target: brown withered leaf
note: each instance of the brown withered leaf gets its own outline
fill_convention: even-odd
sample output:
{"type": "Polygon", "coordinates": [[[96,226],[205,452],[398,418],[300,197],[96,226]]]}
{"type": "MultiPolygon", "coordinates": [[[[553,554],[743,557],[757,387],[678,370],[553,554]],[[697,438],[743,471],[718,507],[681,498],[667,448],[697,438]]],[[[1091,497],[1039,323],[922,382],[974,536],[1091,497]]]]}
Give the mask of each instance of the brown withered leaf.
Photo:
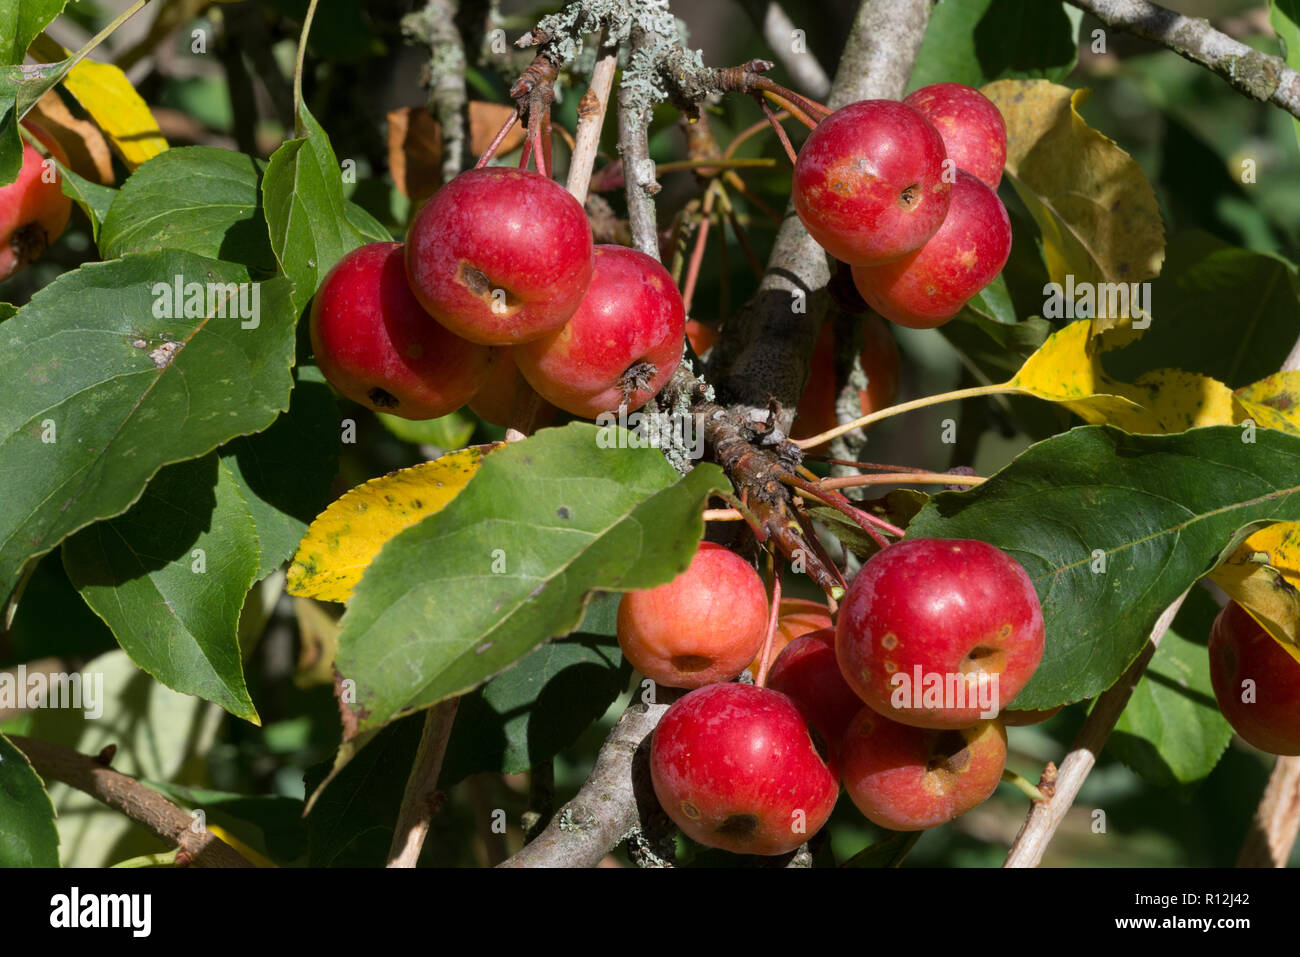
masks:
{"type": "MultiPolygon", "coordinates": [[[[436,190],[441,181],[442,148],[440,126],[424,106],[401,108],[388,113],[388,156],[390,169],[398,189],[417,206],[436,190]]],[[[508,117],[514,113],[514,106],[472,100],[469,107],[471,153],[476,156],[484,152],[508,117]]],[[[498,148],[498,154],[509,153],[523,142],[524,128],[517,123],[498,148]]]]}

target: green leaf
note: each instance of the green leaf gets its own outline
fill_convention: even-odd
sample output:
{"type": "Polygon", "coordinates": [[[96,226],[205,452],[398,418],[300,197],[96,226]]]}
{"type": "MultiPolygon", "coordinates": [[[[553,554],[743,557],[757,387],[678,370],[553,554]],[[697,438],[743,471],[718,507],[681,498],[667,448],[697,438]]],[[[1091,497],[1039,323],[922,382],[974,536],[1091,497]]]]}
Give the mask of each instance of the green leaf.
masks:
{"type": "Polygon", "coordinates": [[[652,448],[601,448],[597,442],[623,433],[574,422],[563,429],[547,429],[485,457],[478,473],[448,506],[390,540],[364,574],[343,619],[337,668],[357,685],[358,730],[379,726],[402,713],[466,692],[515,662],[550,637],[567,634],[578,624],[591,591],[624,591],[666,583],[686,568],[703,533],[702,509],[710,492],[729,487],[720,468],[702,463],[682,478],[652,448]]]}
{"type": "Polygon", "coordinates": [[[481,772],[520,773],[539,764],[571,745],[588,726],[598,719],[627,686],[631,674],[616,641],[581,635],[545,644],[481,688],[461,698],[440,779],[440,786],[449,787],[470,774],[481,772]]]}
{"type": "Polygon", "coordinates": [[[1094,696],[1112,685],[1139,653],[1160,613],[1194,582],[1211,570],[1249,529],[1269,522],[1300,519],[1300,438],[1260,428],[1249,443],[1238,426],[1200,428],[1173,435],[1131,435],[1110,427],[1089,425],[1035,444],[980,486],[959,493],[947,492],[935,496],[908,527],[909,537],[978,538],[1004,549],[1022,564],[1034,582],[1042,603],[1047,632],[1047,648],[1037,672],[1013,704],[1018,709],[1045,709],[1094,696]]]}
{"type": "Polygon", "coordinates": [[[96,524],[67,540],[62,551],[69,577],[89,605],[108,624],[124,650],[138,666],[170,688],[212,701],[238,717],[260,724],[244,678],[237,630],[240,611],[258,570],[258,536],[252,517],[230,470],[214,455],[164,468],[150,482],[142,498],[123,516],[96,524]]]}
{"type": "Polygon", "coordinates": [[[221,449],[222,462],[232,473],[256,527],[260,558],[257,579],[263,579],[291,556],[312,521],[328,504],[338,460],[338,422],[337,401],[324,381],[310,381],[300,373],[293,391],[290,407],[271,427],[253,436],[233,440],[221,449]]]}
{"type": "Polygon", "coordinates": [[[403,441],[434,446],[448,451],[463,448],[471,437],[475,428],[475,421],[458,411],[438,418],[425,420],[412,420],[384,413],[377,413],[377,417],[387,430],[403,441]]]}
{"type": "Polygon", "coordinates": [[[22,566],[81,527],[126,511],[161,465],[201,456],[233,437],[265,429],[289,403],[296,315],[289,302],[290,285],[284,278],[245,287],[236,298],[229,289],[249,279],[243,268],[183,253],[160,253],[83,266],[48,285],[0,329],[0,380],[10,385],[0,397],[0,473],[24,478],[8,484],[0,501],[0,594],[8,595],[22,566]],[[233,285],[223,290],[210,286],[213,308],[193,301],[173,303],[175,277],[202,293],[200,282],[233,285]],[[190,317],[158,318],[172,305],[195,307],[190,317]],[[245,320],[236,299],[254,316],[245,320]]]}
{"type": "Polygon", "coordinates": [[[909,91],[937,82],[958,82],[977,87],[994,79],[1027,77],[1061,80],[1073,70],[1077,57],[1077,35],[1080,18],[1076,10],[1053,0],[947,0],[935,6],[910,79],[909,91]]]}
{"type": "Polygon", "coordinates": [[[1215,767],[1232,739],[1233,730],[1218,708],[1211,681],[1207,639],[1219,608],[1204,589],[1193,589],[1151,660],[1106,745],[1108,750],[1145,779],[1161,788],[1190,783],[1206,777],[1215,767]]]}
{"type": "Polygon", "coordinates": [[[965,308],[992,321],[1004,324],[1014,324],[1017,320],[1016,312],[1004,276],[1000,273],[990,284],[979,292],[967,302],[965,308]]]}
{"type": "Polygon", "coordinates": [[[117,647],[115,639],[107,626],[87,605],[70,582],[57,552],[52,552],[39,560],[25,583],[5,642],[0,642],[0,668],[49,656],[86,660],[117,647]]]}
{"type": "Polygon", "coordinates": [[[384,225],[363,207],[354,202],[348,201],[345,205],[345,213],[352,227],[360,234],[364,241],[369,242],[375,241],[384,242],[392,241],[392,235],[384,225]]]}
{"type": "Polygon", "coordinates": [[[12,184],[16,181],[22,166],[23,147],[18,125],[18,108],[11,91],[6,91],[4,78],[0,78],[0,187],[12,184]]]}
{"type": "MultiPolygon", "coordinates": [[[[1271,25],[1277,35],[1282,53],[1291,69],[1300,70],[1300,0],[1271,0],[1269,17],[1271,25]]],[[[1292,119],[1298,140],[1300,140],[1300,120],[1292,119]]]]}
{"type": "MultiPolygon", "coordinates": [[[[858,503],[858,507],[904,529],[930,498],[926,493],[910,489],[896,489],[882,496],[858,503]]],[[[808,513],[823,524],[838,540],[862,559],[868,558],[880,549],[879,544],[858,525],[842,513],[827,506],[812,506],[807,509],[808,513]]]]}
{"type": "MultiPolygon", "coordinates": [[[[308,866],[382,866],[386,862],[405,786],[423,729],[424,716],[414,715],[381,729],[370,743],[357,753],[318,794],[307,819],[309,838],[308,866]]],[[[307,793],[315,791],[330,771],[329,765],[323,764],[308,769],[305,779],[307,793]]]]}
{"type": "Polygon", "coordinates": [[[924,832],[919,831],[909,832],[888,832],[889,836],[869,846],[842,863],[840,868],[876,868],[899,867],[906,856],[910,852],[924,832]]]}
{"type": "Polygon", "coordinates": [[[955,321],[947,323],[939,330],[974,370],[988,382],[1003,382],[1013,377],[1029,357],[1041,347],[1052,330],[1051,324],[1046,320],[1036,316],[1021,322],[1006,324],[970,310],[963,310],[955,321]]]}
{"type": "Polygon", "coordinates": [[[98,241],[104,259],[118,258],[128,253],[162,249],[183,251],[245,265],[256,274],[269,275],[277,268],[260,203],[259,185],[263,162],[231,150],[200,146],[170,149],[140,166],[119,190],[104,219],[98,241]]]}
{"type": "Polygon", "coordinates": [[[23,64],[28,48],[39,34],[62,12],[67,0],[0,0],[0,64],[9,65],[23,64]]]}
{"type": "Polygon", "coordinates": [[[363,243],[362,236],[352,224],[343,195],[339,164],[328,137],[303,103],[299,111],[299,118],[306,134],[303,138],[288,140],[275,151],[267,167],[262,186],[271,246],[283,272],[295,282],[299,303],[303,306],[314,293],[320,281],[340,258],[363,243]]]}
{"type": "Polygon", "coordinates": [[[53,805],[40,778],[31,766],[26,756],[4,736],[0,734],[0,805],[3,809],[0,819],[0,868],[33,867],[59,867],[59,841],[53,805]]]}
{"type": "Polygon", "coordinates": [[[17,314],[18,308],[11,304],[0,301],[0,323],[17,314]]]}
{"type": "Polygon", "coordinates": [[[1167,258],[1159,277],[1152,282],[1153,317],[1150,326],[1135,343],[1104,354],[1103,364],[1108,373],[1122,381],[1134,381],[1143,373],[1160,368],[1175,368],[1215,378],[1236,389],[1276,373],[1279,363],[1300,336],[1300,287],[1294,266],[1277,256],[1232,247],[1201,231],[1176,233],[1167,247],[1167,258]]]}
{"type": "Polygon", "coordinates": [[[118,190],[95,183],[80,176],[66,167],[60,165],[62,192],[76,203],[86,215],[92,229],[92,236],[97,244],[104,219],[113,201],[118,196],[118,190]]]}

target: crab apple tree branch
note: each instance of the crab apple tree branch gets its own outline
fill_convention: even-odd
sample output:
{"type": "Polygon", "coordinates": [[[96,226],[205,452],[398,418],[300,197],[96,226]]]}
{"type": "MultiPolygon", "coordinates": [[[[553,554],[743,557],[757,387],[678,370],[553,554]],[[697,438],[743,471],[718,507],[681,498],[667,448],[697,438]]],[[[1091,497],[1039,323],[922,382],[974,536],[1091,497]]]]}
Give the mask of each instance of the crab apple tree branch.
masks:
{"type": "Polygon", "coordinates": [[[1273,103],[1300,119],[1300,75],[1280,58],[1256,50],[1217,30],[1206,19],[1189,17],[1145,0],[1068,0],[1072,5],[1095,16],[1107,26],[1129,33],[1165,47],[1219,75],[1241,93],[1254,99],[1273,103]]]}

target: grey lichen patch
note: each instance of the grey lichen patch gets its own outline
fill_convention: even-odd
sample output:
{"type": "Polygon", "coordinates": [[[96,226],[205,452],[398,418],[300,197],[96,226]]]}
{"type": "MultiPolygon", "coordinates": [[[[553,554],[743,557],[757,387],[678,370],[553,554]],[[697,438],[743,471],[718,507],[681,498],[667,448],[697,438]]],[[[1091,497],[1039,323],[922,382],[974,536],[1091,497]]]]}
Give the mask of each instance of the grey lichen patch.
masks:
{"type": "Polygon", "coordinates": [[[1226,56],[1219,61],[1219,69],[1233,84],[1236,88],[1261,101],[1268,101],[1277,89],[1279,81],[1279,73],[1276,63],[1270,58],[1257,52],[1253,52],[1240,56],[1226,56]]]}
{"type": "Polygon", "coordinates": [[[580,832],[595,826],[598,822],[594,815],[584,806],[565,806],[556,818],[556,825],[561,831],[570,832],[580,832]]]}

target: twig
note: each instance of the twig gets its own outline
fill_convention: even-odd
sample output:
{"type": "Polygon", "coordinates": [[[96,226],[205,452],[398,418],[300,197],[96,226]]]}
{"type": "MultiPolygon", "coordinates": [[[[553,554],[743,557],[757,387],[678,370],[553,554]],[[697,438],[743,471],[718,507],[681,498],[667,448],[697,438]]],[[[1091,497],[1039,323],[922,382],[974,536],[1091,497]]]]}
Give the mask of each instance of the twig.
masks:
{"type": "Polygon", "coordinates": [[[414,868],[418,860],[433,817],[441,804],[437,796],[437,782],[459,702],[458,696],[441,702],[428,710],[416,756],[406,784],[389,854],[388,868],[414,868]]]}
{"type": "Polygon", "coordinates": [[[190,867],[254,867],[252,863],[205,828],[194,828],[195,819],[187,812],[133,778],[113,770],[100,758],[86,755],[50,742],[19,736],[9,736],[9,740],[25,753],[37,773],[45,780],[57,780],[83,792],[144,826],[171,846],[180,848],[188,858],[190,867]]]}
{"type": "Polygon", "coordinates": [[[648,768],[639,767],[638,753],[676,694],[669,689],[659,689],[657,702],[647,705],[641,700],[639,687],[632,703],[618,720],[599,752],[593,770],[575,797],[561,808],[540,835],[499,867],[593,867],[616,845],[641,824],[643,802],[648,812],[657,806],[648,785],[648,768]]]}
{"type": "Polygon", "coordinates": [[[1237,860],[1237,867],[1286,867],[1300,828],[1300,756],[1280,756],[1277,761],[1237,860]]]}
{"type": "Polygon", "coordinates": [[[1039,785],[1048,800],[1034,803],[1003,865],[1008,868],[1034,867],[1039,864],[1048,845],[1073,803],[1164,635],[1181,607],[1188,592],[1184,592],[1158,619],[1142,652],[1113,686],[1101,694],[1058,769],[1049,767],[1039,785]]]}
{"type": "Polygon", "coordinates": [[[1108,26],[1130,33],[1163,46],[1219,75],[1241,93],[1256,100],[1272,102],[1300,119],[1300,76],[1280,58],[1256,50],[1215,29],[1207,20],[1185,16],[1145,0],[1068,0],[1071,4],[1095,16],[1108,26]]]}
{"type": "Polygon", "coordinates": [[[594,164],[597,154],[615,72],[617,59],[616,53],[611,52],[604,55],[597,62],[592,73],[590,86],[579,102],[576,138],[568,172],[566,187],[580,204],[585,202],[594,164]]]}
{"type": "MultiPolygon", "coordinates": [[[[661,189],[655,179],[655,166],[649,155],[647,132],[648,118],[645,110],[637,106],[635,92],[624,82],[619,90],[619,148],[626,180],[625,191],[629,222],[634,248],[659,260],[658,233],[653,196],[661,189]]],[[[631,32],[628,51],[629,60],[648,43],[647,34],[639,27],[634,27],[631,32]]]]}
{"type": "Polygon", "coordinates": [[[818,60],[808,51],[794,52],[795,27],[789,16],[778,2],[759,0],[746,0],[745,7],[761,27],[764,39],[775,57],[790,75],[795,85],[811,96],[819,99],[825,96],[830,88],[830,80],[818,60]]]}
{"type": "Polygon", "coordinates": [[[430,54],[424,79],[428,90],[428,104],[430,111],[439,123],[442,145],[442,180],[447,183],[461,171],[466,141],[466,118],[468,99],[465,76],[467,62],[464,44],[455,18],[461,3],[457,0],[428,0],[421,9],[404,17],[401,26],[404,34],[418,40],[429,47],[430,54]]]}
{"type": "Polygon", "coordinates": [[[760,664],[755,683],[760,688],[766,687],[769,670],[771,666],[774,637],[779,623],[782,583],[781,564],[779,558],[773,557],[772,588],[769,609],[769,620],[764,642],[760,656],[760,664]]]}
{"type": "Polygon", "coordinates": [[[921,471],[917,472],[878,473],[867,475],[857,475],[826,478],[819,481],[818,486],[825,489],[835,489],[888,484],[915,484],[976,486],[986,481],[983,477],[921,471]]]}

